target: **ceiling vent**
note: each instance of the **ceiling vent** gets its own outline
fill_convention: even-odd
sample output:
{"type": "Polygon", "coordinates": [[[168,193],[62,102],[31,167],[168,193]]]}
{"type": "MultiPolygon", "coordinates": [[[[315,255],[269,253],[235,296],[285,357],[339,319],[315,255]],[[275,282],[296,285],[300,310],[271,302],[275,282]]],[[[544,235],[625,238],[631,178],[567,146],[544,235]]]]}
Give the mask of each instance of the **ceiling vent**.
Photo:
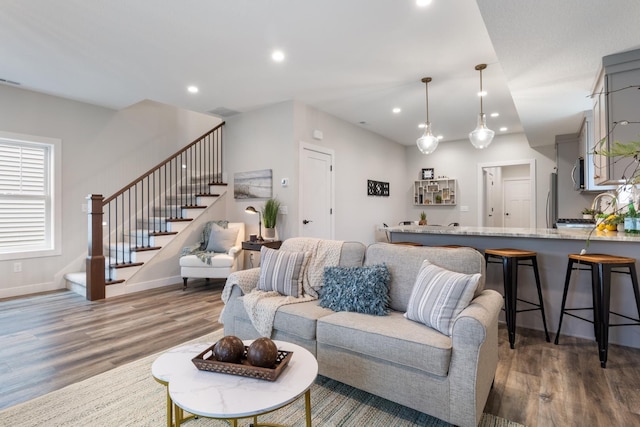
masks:
{"type": "Polygon", "coordinates": [[[228,117],[241,113],[238,111],[232,110],[225,107],[217,107],[217,108],[207,111],[207,113],[221,117],[228,117]]]}

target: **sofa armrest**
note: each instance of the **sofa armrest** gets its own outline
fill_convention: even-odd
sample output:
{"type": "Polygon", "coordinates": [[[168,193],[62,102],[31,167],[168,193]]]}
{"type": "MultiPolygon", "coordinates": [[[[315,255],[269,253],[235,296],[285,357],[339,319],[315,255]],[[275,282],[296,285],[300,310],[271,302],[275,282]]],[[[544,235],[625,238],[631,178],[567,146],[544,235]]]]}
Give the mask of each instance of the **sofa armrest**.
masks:
{"type": "Polygon", "coordinates": [[[226,281],[225,286],[220,297],[225,305],[232,296],[242,296],[257,287],[260,274],[260,268],[252,268],[252,269],[236,271],[230,274],[226,281]],[[234,288],[238,288],[239,294],[235,292],[232,292],[234,288]]]}
{"type": "Polygon", "coordinates": [[[503,298],[499,293],[493,290],[484,290],[457,318],[454,324],[452,335],[452,356],[449,374],[451,389],[451,413],[454,418],[450,421],[456,425],[476,425],[480,418],[494,378],[498,362],[498,317],[503,305],[503,298]],[[452,397],[457,396],[476,396],[476,402],[465,402],[452,397]]]}
{"type": "Polygon", "coordinates": [[[228,255],[235,257],[236,257],[241,253],[242,249],[242,247],[240,246],[234,246],[230,248],[228,252],[228,255]]]}

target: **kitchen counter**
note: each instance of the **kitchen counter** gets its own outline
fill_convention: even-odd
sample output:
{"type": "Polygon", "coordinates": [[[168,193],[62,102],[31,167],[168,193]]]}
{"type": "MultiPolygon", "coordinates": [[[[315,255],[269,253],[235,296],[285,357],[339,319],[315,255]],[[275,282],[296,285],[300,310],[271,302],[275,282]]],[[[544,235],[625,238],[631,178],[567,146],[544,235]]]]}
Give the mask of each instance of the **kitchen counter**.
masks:
{"type": "MultiPolygon", "coordinates": [[[[640,260],[640,235],[600,231],[589,228],[563,228],[559,229],[525,228],[429,226],[408,225],[383,228],[391,242],[411,242],[431,246],[456,245],[473,247],[481,252],[490,248],[511,248],[536,251],[539,267],[548,326],[551,334],[556,332],[559,319],[568,255],[584,250],[588,253],[603,253],[631,257],[640,260]]],[[[628,275],[614,273],[612,280],[611,311],[639,318],[634,296],[628,275]]],[[[573,272],[567,307],[592,307],[591,277],[588,271],[573,272]]],[[[609,342],[633,347],[640,348],[640,325],[609,328],[609,342]]],[[[570,335],[594,340],[593,325],[566,315],[563,321],[562,335],[570,335]]],[[[530,268],[520,267],[519,273],[518,298],[533,301],[537,301],[537,291],[530,268]]],[[[487,269],[486,287],[503,293],[502,270],[498,264],[490,264],[487,269]]],[[[539,311],[518,313],[516,325],[541,330],[542,324],[539,311]]],[[[619,318],[612,316],[611,323],[619,323],[619,318]]],[[[593,350],[597,355],[597,347],[594,342],[593,350]]]]}
{"type": "Polygon", "coordinates": [[[628,234],[623,232],[609,231],[601,231],[594,228],[563,228],[559,229],[537,228],[482,227],[424,226],[411,225],[409,226],[398,226],[380,229],[389,232],[392,236],[397,233],[406,234],[426,234],[449,235],[480,236],[507,237],[539,238],[544,239],[562,239],[586,241],[596,241],[600,240],[605,241],[628,242],[640,243],[640,234],[628,234]]]}

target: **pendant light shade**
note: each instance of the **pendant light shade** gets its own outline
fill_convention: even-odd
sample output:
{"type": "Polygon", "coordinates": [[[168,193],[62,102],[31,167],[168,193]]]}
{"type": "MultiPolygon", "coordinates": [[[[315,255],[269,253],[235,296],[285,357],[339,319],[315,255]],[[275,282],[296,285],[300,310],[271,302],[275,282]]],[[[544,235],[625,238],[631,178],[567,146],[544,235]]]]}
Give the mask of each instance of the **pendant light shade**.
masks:
{"type": "Polygon", "coordinates": [[[477,126],[473,131],[469,133],[469,139],[473,146],[478,149],[483,149],[489,146],[493,139],[495,132],[487,127],[486,122],[486,117],[483,111],[483,97],[484,95],[482,85],[482,70],[486,69],[486,64],[480,64],[475,67],[476,70],[480,72],[480,112],[477,121],[477,126]]]}
{"type": "Polygon", "coordinates": [[[437,147],[439,142],[437,138],[432,134],[431,125],[429,120],[428,97],[428,83],[433,79],[430,77],[426,77],[421,80],[425,84],[426,88],[426,120],[425,124],[424,133],[421,137],[417,139],[416,143],[420,151],[424,154],[430,154],[434,152],[437,147]]]}

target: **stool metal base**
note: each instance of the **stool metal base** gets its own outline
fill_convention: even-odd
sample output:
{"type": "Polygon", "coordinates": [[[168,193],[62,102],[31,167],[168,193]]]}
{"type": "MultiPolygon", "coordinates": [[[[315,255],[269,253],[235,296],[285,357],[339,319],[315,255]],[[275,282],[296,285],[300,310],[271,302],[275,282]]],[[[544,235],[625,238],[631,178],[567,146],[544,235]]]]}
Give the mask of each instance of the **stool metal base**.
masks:
{"type": "Polygon", "coordinates": [[[640,325],[640,294],[635,266],[635,259],[631,258],[599,254],[579,255],[570,253],[567,267],[559,323],[554,343],[558,344],[564,314],[589,322],[593,323],[595,338],[597,342],[600,362],[602,368],[606,368],[608,353],[608,331],[610,327],[621,326],[640,325]],[[610,311],[611,273],[626,274],[630,275],[637,307],[639,319],[635,319],[622,314],[610,311]],[[591,278],[593,307],[581,308],[565,308],[571,276],[574,270],[591,270],[591,278]],[[580,311],[583,310],[593,310],[593,320],[588,319],[571,313],[571,311],[580,311]],[[611,314],[628,319],[632,323],[609,323],[611,314]],[[628,271],[618,270],[625,267],[628,271]],[[583,268],[579,266],[584,265],[588,268],[583,268]]]}
{"type": "Polygon", "coordinates": [[[535,252],[512,249],[487,249],[485,252],[485,260],[486,264],[493,263],[502,263],[503,267],[503,276],[505,307],[505,314],[508,332],[510,346],[511,350],[515,348],[516,325],[516,314],[523,312],[540,310],[542,318],[546,341],[550,342],[543,302],[540,279],[537,262],[537,255],[535,252]],[[533,268],[539,301],[536,303],[524,300],[517,297],[518,266],[527,266],[533,268]],[[518,301],[528,304],[535,308],[517,310],[517,305],[518,301]],[[501,259],[499,261],[491,261],[495,258],[501,259]]]}

